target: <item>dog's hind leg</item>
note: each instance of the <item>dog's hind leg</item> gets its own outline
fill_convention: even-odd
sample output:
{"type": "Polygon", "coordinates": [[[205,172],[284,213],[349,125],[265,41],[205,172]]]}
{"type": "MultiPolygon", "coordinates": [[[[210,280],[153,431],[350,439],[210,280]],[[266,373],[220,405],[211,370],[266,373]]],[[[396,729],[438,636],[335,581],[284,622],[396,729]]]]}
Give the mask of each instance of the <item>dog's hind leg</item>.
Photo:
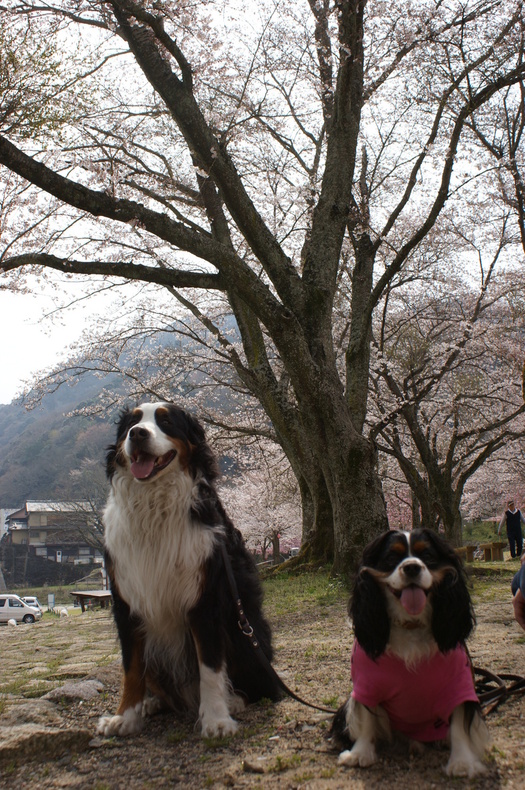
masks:
{"type": "Polygon", "coordinates": [[[228,707],[230,714],[236,714],[241,713],[246,707],[246,701],[242,695],[235,693],[230,687],[230,691],[228,699],[228,707]]]}
{"type": "Polygon", "coordinates": [[[471,778],[485,773],[486,769],[481,760],[483,754],[489,743],[490,739],[487,728],[477,709],[468,711],[467,706],[474,703],[464,703],[456,708],[451,716],[450,734],[451,754],[445,770],[448,776],[465,776],[471,778]]]}
{"type": "Polygon", "coordinates": [[[377,762],[376,743],[379,739],[390,739],[390,728],[387,715],[381,707],[370,709],[350,698],[346,706],[346,716],[347,730],[351,739],[354,743],[351,749],[344,751],[339,755],[338,762],[341,765],[357,767],[367,767],[377,762]]]}

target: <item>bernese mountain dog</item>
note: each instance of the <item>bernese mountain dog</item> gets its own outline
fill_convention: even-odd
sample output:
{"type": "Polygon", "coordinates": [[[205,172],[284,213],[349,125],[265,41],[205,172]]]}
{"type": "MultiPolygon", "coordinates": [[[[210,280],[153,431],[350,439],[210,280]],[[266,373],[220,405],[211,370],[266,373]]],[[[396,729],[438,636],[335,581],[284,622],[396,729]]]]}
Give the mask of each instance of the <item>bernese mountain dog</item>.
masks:
{"type": "Polygon", "coordinates": [[[106,563],[113,599],[113,612],[121,647],[124,676],[120,703],[115,715],[104,716],[99,721],[98,732],[105,735],[129,735],[140,731],[145,713],[165,706],[199,719],[203,737],[229,736],[239,728],[232,715],[261,698],[278,699],[280,694],[276,679],[260,665],[255,649],[240,628],[238,612],[227,576],[221,545],[225,547],[239,595],[250,624],[268,661],[272,659],[271,629],[262,612],[262,592],[257,570],[240,534],[227,515],[216,491],[217,464],[200,422],[174,403],[144,403],[121,414],[116,441],[108,450],[106,466],[111,489],[104,512],[106,563]]]}
{"type": "Polygon", "coordinates": [[[334,717],[331,731],[338,745],[348,747],[339,756],[339,765],[368,767],[377,761],[377,743],[391,741],[394,733],[400,734],[411,746],[448,739],[451,751],[445,771],[448,775],[474,777],[486,771],[482,759],[489,740],[474,686],[473,673],[465,642],[474,627],[474,614],[461,560],[449,544],[435,532],[427,529],[418,529],[411,532],[389,531],[376,538],[365,549],[349,603],[349,613],[355,636],[351,660],[352,694],[334,717]]]}

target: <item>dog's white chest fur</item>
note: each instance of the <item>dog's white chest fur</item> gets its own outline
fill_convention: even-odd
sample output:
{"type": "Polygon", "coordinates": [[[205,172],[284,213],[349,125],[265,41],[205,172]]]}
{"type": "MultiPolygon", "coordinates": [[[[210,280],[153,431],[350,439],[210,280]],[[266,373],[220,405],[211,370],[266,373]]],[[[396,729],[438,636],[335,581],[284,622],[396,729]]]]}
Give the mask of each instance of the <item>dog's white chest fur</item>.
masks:
{"type": "Polygon", "coordinates": [[[192,522],[190,511],[194,483],[187,473],[170,474],[150,484],[135,480],[125,473],[116,472],[104,514],[106,546],[113,560],[115,579],[120,595],[130,606],[132,614],[139,616],[146,626],[147,637],[159,645],[173,645],[174,633],[185,630],[187,613],[198,601],[201,589],[203,564],[211,554],[216,539],[214,531],[192,522]]]}

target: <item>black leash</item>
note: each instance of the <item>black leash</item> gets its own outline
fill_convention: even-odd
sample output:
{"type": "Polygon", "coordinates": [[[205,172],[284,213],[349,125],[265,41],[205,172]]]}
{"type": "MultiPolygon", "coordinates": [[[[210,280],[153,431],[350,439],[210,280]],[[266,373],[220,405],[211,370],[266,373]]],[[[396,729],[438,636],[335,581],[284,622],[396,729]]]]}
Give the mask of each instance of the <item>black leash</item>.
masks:
{"type": "Polygon", "coordinates": [[[240,597],[228,554],[225,545],[221,541],[221,548],[224,565],[233,599],[236,606],[238,617],[238,624],[241,631],[249,640],[260,663],[270,677],[272,677],[283,692],[300,703],[313,709],[332,714],[336,714],[335,710],[310,703],[304,700],[292,691],[284,682],[278,674],[266,656],[254,631],[247,617],[240,597]]]}
{"type": "Polygon", "coordinates": [[[497,675],[485,669],[473,667],[474,674],[481,678],[475,682],[476,692],[482,709],[483,715],[487,716],[491,713],[498,707],[500,703],[507,699],[510,695],[518,693],[525,693],[525,678],[517,675],[509,674],[505,674],[497,675]],[[505,684],[509,681],[509,685],[505,684]]]}

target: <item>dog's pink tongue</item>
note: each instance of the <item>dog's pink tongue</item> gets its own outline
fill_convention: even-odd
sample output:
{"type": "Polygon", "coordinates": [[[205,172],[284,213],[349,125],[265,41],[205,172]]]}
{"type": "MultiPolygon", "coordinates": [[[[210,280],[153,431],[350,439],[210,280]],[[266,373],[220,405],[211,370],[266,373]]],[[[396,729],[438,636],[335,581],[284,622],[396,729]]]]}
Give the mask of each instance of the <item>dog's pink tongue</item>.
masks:
{"type": "Polygon", "coordinates": [[[407,613],[411,615],[417,615],[422,612],[426,604],[426,596],[424,591],[418,586],[412,585],[404,589],[401,594],[400,601],[407,613]]]}
{"type": "Polygon", "coordinates": [[[131,472],[136,479],[144,479],[149,477],[153,470],[155,462],[154,456],[144,455],[138,458],[131,463],[131,472]]]}

